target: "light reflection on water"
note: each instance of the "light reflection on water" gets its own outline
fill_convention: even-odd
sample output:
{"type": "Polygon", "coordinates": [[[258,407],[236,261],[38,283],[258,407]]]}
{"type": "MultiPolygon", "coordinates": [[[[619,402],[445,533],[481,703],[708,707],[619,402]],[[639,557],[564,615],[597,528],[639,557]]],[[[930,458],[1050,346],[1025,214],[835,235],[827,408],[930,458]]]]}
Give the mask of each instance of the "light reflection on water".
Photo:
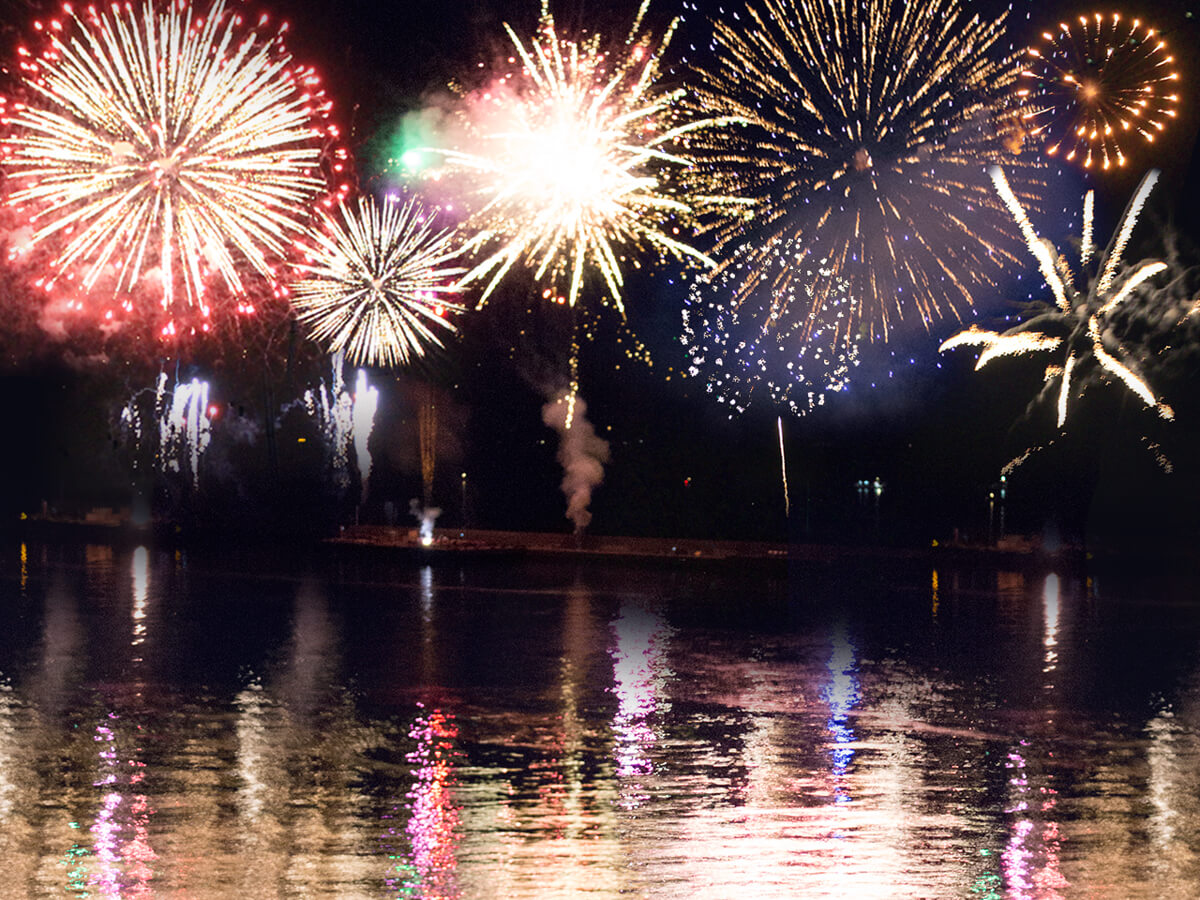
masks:
{"type": "Polygon", "coordinates": [[[670,629],[659,615],[635,603],[624,603],[613,626],[613,641],[610,651],[613,661],[613,689],[618,705],[613,721],[616,743],[616,773],[621,786],[621,805],[626,809],[635,809],[651,799],[642,786],[642,779],[653,772],[652,752],[658,739],[659,718],[670,709],[665,697],[666,685],[672,674],[666,661],[670,640],[670,629]]]}
{"type": "Polygon", "coordinates": [[[240,568],[146,549],[12,547],[0,591],[0,897],[489,897],[1034,898],[1191,896],[1200,878],[1200,609],[1127,582],[1105,594],[1070,575],[914,569],[879,574],[794,571],[778,576],[670,570],[488,566],[464,570],[375,565],[240,568]]]}
{"type": "Polygon", "coordinates": [[[830,679],[821,692],[829,708],[829,718],[825,726],[832,736],[833,745],[829,751],[832,761],[831,770],[835,803],[847,803],[851,799],[846,789],[845,778],[848,768],[854,757],[855,734],[849,723],[849,714],[861,698],[857,678],[857,665],[854,646],[850,643],[843,624],[835,632],[832,651],[828,664],[830,679]]]}

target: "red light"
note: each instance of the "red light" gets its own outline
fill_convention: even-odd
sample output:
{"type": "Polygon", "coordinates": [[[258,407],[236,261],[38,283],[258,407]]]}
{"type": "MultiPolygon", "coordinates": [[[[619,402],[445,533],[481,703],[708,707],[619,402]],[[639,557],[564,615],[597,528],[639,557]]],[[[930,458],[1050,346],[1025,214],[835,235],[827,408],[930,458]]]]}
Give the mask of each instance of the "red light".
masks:
{"type": "Polygon", "coordinates": [[[211,419],[216,418],[219,412],[219,407],[215,404],[211,404],[208,409],[208,417],[211,419]]]}

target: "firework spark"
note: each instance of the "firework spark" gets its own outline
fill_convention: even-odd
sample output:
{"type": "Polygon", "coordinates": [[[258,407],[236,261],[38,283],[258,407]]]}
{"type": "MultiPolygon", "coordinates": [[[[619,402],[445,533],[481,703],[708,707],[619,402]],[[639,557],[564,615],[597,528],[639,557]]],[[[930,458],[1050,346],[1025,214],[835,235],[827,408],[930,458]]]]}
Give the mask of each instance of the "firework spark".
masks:
{"type": "Polygon", "coordinates": [[[544,298],[575,306],[588,273],[599,272],[612,304],[623,314],[623,266],[627,250],[647,251],[660,259],[672,258],[712,266],[712,260],[677,235],[690,221],[692,206],[667,183],[668,172],[691,164],[680,150],[686,135],[722,124],[715,119],[696,119],[675,125],[684,90],[663,91],[658,85],[659,63],[676,25],[657,41],[642,31],[642,19],[650,0],[644,0],[625,43],[605,50],[600,34],[571,39],[560,35],[544,1],[538,32],[525,42],[508,25],[504,26],[516,52],[515,68],[479,94],[468,97],[460,118],[465,136],[454,146],[433,151],[444,160],[444,173],[465,179],[472,209],[465,228],[474,234],[466,249],[480,259],[461,280],[464,285],[483,281],[482,304],[514,266],[528,268],[544,289],[544,298]]]}
{"type": "Polygon", "coordinates": [[[337,130],[320,123],[329,110],[311,70],[297,68],[282,45],[282,32],[269,38],[242,27],[242,19],[218,0],[205,17],[178,3],[159,13],[150,3],[65,11],[65,17],[44,27],[47,46],[39,55],[21,48],[25,99],[10,107],[2,149],[4,166],[17,187],[8,200],[32,216],[34,243],[53,242],[55,275],[78,275],[86,292],[102,281],[115,280],[115,293],[132,292],[141,283],[161,282],[161,303],[170,309],[180,289],[188,302],[207,313],[206,289],[215,275],[233,295],[244,295],[246,269],[273,281],[273,266],[305,228],[311,203],[326,189],[319,167],[323,137],[337,130]]]}
{"type": "Polygon", "coordinates": [[[689,177],[694,195],[706,197],[706,210],[725,213],[711,223],[719,251],[749,241],[760,247],[757,262],[744,268],[742,297],[752,296],[763,283],[778,278],[771,270],[777,246],[790,242],[802,247],[831,274],[818,280],[811,294],[793,285],[788,291],[808,306],[783,312],[783,318],[817,321],[828,296],[847,280],[854,303],[841,323],[842,334],[885,339],[897,319],[916,313],[926,325],[945,313],[959,316],[978,290],[990,289],[998,264],[1014,260],[1016,244],[984,174],[986,164],[1003,162],[1023,170],[1037,164],[1036,157],[1018,157],[1021,141],[1010,107],[1017,75],[1016,60],[996,58],[1004,22],[967,16],[957,0],[909,3],[902,0],[751,0],[742,14],[713,23],[712,62],[696,64],[703,78],[695,96],[698,111],[744,124],[689,136],[697,161],[689,177]],[[716,194],[748,198],[740,216],[734,215],[716,194]]]}
{"type": "MultiPolygon", "coordinates": [[[[1041,313],[1003,333],[972,327],[943,342],[941,352],[961,346],[983,347],[976,370],[999,357],[1049,351],[1066,351],[1064,361],[1046,367],[1044,394],[1056,389],[1057,427],[1064,428],[1071,392],[1084,383],[1080,373],[1092,368],[1098,370],[1102,377],[1114,378],[1165,419],[1173,418],[1173,411],[1156,397],[1113,327],[1113,314],[1132,298],[1140,285],[1169,267],[1164,261],[1144,261],[1130,269],[1123,266],[1121,257],[1145,201],[1159,175],[1154,170],[1145,177],[1127,208],[1108,251],[1093,259],[1089,238],[1082,246],[1081,287],[1065,260],[1037,234],[999,167],[991,172],[997,190],[1018,224],[1056,300],[1041,313]]],[[[1091,236],[1093,201],[1090,191],[1085,202],[1084,234],[1091,236]]]]}
{"type": "Polygon", "coordinates": [[[788,489],[786,460],[782,417],[777,417],[778,443],[779,441],[781,475],[782,485],[785,503],[785,517],[790,516],[790,498],[788,489]]]}
{"type": "Polygon", "coordinates": [[[378,389],[369,384],[365,370],[358,370],[356,383],[352,392],[346,385],[343,377],[344,355],[336,351],[331,357],[332,373],[331,385],[328,389],[323,381],[314,389],[306,390],[303,399],[304,408],[320,429],[332,469],[334,486],[343,491],[350,485],[349,451],[354,449],[361,485],[360,503],[366,500],[372,463],[369,441],[378,404],[378,389]]]}
{"type": "Polygon", "coordinates": [[[361,198],[355,211],[342,206],[337,217],[323,213],[326,229],[312,236],[311,262],[297,266],[306,275],[293,286],[293,300],[300,322],[309,326],[313,339],[328,343],[331,352],[344,351],[352,364],[402,365],[424,354],[427,345],[443,346],[436,329],[455,331],[455,325],[446,317],[448,312],[461,312],[463,307],[451,301],[455,289],[452,280],[466,270],[449,265],[458,254],[451,230],[435,231],[432,219],[416,201],[379,203],[361,198]]]}
{"type": "Polygon", "coordinates": [[[1029,49],[1027,66],[1021,74],[1024,111],[1020,114],[1030,133],[1046,140],[1046,154],[1107,171],[1112,166],[1123,167],[1128,160],[1121,144],[1136,135],[1151,143],[1177,113],[1179,76],[1163,39],[1138,20],[1097,13],[1079,17],[1077,23],[1061,22],[1056,32],[1043,32],[1043,44],[1029,49]]]}
{"type": "MultiPolygon", "coordinates": [[[[199,487],[200,464],[211,441],[213,411],[209,404],[209,383],[194,377],[190,382],[176,382],[173,388],[168,390],[168,375],[160,371],[154,391],[153,415],[158,427],[157,440],[154,445],[155,466],[162,472],[190,473],[193,490],[199,487]]],[[[130,399],[120,412],[119,429],[134,450],[133,461],[136,469],[146,435],[143,427],[142,404],[139,392],[130,399]]]]}
{"type": "Polygon", "coordinates": [[[815,323],[784,319],[784,311],[799,304],[807,307],[814,302],[812,283],[830,273],[819,271],[803,250],[789,244],[786,251],[774,253],[766,269],[771,279],[754,297],[738,302],[740,288],[748,267],[764,268],[751,248],[741,248],[720,271],[697,277],[684,303],[682,338],[688,358],[688,376],[705,378],[707,391],[729,407],[730,417],[747,409],[757,395],[800,416],[825,403],[826,395],[844,390],[859,360],[858,345],[844,337],[844,321],[854,305],[843,280],[820,301],[821,313],[815,323]],[[789,291],[802,290],[799,298],[789,291]]]}

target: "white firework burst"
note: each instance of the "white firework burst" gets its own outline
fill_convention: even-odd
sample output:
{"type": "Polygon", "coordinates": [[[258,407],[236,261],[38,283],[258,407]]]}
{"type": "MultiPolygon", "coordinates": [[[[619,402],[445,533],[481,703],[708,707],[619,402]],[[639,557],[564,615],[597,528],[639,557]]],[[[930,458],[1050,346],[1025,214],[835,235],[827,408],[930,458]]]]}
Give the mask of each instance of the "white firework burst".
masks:
{"type": "Polygon", "coordinates": [[[453,280],[465,270],[450,264],[459,254],[452,230],[435,231],[433,219],[416,200],[379,203],[361,198],[355,208],[341,207],[337,215],[324,214],[325,229],[311,236],[310,261],[297,267],[305,275],[293,288],[293,305],[314,339],[327,344],[331,352],[343,351],[352,364],[402,365],[424,354],[428,345],[444,346],[438,332],[453,332],[456,328],[447,316],[464,310],[452,299],[457,289],[453,280]]]}

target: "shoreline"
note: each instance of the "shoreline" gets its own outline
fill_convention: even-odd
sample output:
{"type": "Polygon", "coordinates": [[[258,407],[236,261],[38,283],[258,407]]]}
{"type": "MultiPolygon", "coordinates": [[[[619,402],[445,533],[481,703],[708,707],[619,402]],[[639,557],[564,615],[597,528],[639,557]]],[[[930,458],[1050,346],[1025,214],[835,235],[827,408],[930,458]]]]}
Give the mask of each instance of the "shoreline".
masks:
{"type": "Polygon", "coordinates": [[[1157,566],[1200,573],[1200,555],[1187,546],[1097,544],[1093,546],[1064,545],[1048,551],[1036,540],[1015,536],[990,544],[934,541],[924,546],[859,543],[780,542],[623,536],[479,529],[435,528],[432,544],[422,544],[417,526],[345,525],[335,534],[249,534],[189,528],[161,521],[138,527],[127,521],[103,522],[33,516],[11,523],[10,536],[19,540],[96,542],[117,545],[146,544],[177,547],[306,545],[321,550],[376,552],[436,565],[460,560],[523,559],[635,562],[687,565],[784,565],[791,563],[832,564],[863,559],[905,561],[958,566],[982,565],[1021,568],[1081,570],[1095,566],[1157,566]]]}

